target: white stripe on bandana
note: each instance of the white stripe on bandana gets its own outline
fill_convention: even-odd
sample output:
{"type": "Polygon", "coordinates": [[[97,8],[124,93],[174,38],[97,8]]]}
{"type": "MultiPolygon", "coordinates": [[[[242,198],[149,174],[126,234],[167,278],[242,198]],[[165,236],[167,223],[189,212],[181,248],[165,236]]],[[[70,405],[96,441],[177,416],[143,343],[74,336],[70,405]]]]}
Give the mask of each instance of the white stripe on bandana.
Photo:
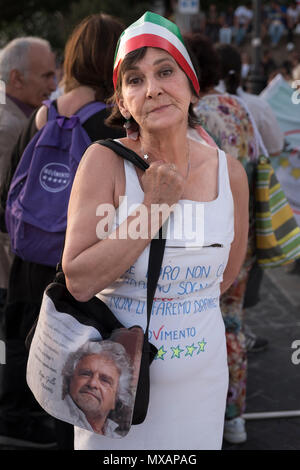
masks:
{"type": "Polygon", "coordinates": [[[145,22],[145,23],[136,27],[134,26],[127,29],[121,38],[120,44],[117,56],[115,62],[115,66],[118,66],[119,60],[124,58],[124,46],[128,40],[140,35],[147,34],[158,36],[163,38],[170,42],[180,52],[187,62],[195,75],[196,73],[187,50],[182,42],[178,38],[178,37],[166,28],[151,22],[145,22]]]}

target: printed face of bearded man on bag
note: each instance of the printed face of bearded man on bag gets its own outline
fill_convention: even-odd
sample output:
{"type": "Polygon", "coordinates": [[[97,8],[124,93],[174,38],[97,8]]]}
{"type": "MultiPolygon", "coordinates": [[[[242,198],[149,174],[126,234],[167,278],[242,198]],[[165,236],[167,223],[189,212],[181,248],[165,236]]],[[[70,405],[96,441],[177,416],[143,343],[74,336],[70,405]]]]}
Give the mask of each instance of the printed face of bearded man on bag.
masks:
{"type": "Polygon", "coordinates": [[[73,416],[77,415],[83,427],[90,429],[99,434],[110,435],[118,432],[117,428],[119,423],[117,423],[111,419],[112,413],[123,406],[130,406],[132,399],[131,385],[132,377],[132,372],[126,351],[121,344],[110,341],[95,342],[91,341],[70,356],[63,371],[64,379],[63,399],[67,402],[73,416]]]}

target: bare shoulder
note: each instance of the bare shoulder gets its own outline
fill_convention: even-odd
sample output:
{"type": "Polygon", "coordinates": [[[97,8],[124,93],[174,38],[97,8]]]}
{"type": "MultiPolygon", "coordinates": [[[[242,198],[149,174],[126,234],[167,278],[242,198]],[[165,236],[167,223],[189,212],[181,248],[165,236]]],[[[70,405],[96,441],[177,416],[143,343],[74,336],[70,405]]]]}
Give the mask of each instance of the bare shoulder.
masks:
{"type": "Polygon", "coordinates": [[[117,207],[119,198],[125,191],[124,170],[123,160],[116,154],[112,150],[97,143],[93,143],[87,149],[82,157],[75,176],[73,187],[77,191],[84,197],[86,201],[94,200],[95,198],[99,201],[113,202],[117,207]]]}
{"type": "Polygon", "coordinates": [[[218,153],[216,148],[211,146],[211,145],[200,143],[202,142],[190,139],[189,141],[190,143],[190,148],[194,154],[195,154],[200,163],[200,161],[208,159],[210,163],[214,162],[217,163],[218,161],[218,153]]]}
{"type": "Polygon", "coordinates": [[[35,121],[37,129],[40,130],[46,123],[47,122],[48,110],[47,106],[43,105],[42,105],[38,111],[35,118],[35,121]]]}
{"type": "Polygon", "coordinates": [[[243,191],[247,195],[249,191],[249,187],[247,175],[245,170],[243,166],[240,161],[233,157],[229,154],[226,154],[228,168],[228,172],[230,181],[231,188],[233,193],[238,193],[240,196],[243,191]]]}
{"type": "Polygon", "coordinates": [[[216,154],[216,148],[208,144],[200,142],[200,141],[189,138],[190,147],[195,149],[198,153],[203,153],[203,152],[207,154],[216,154]]]}
{"type": "Polygon", "coordinates": [[[230,180],[234,183],[238,183],[239,180],[242,180],[242,185],[246,179],[247,182],[247,175],[245,170],[243,166],[240,161],[229,154],[226,154],[228,169],[230,180]]]}
{"type": "Polygon", "coordinates": [[[115,152],[108,148],[98,143],[93,143],[88,147],[83,156],[80,162],[79,167],[79,171],[85,171],[92,172],[92,170],[103,169],[104,167],[107,173],[116,170],[120,165],[122,161],[115,152]]]}

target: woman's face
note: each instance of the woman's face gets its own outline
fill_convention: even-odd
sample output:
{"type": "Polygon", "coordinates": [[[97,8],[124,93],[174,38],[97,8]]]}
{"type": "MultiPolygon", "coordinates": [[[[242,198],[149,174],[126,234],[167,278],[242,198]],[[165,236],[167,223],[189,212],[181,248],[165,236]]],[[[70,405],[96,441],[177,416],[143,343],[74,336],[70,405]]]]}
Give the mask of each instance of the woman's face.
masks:
{"type": "Polygon", "coordinates": [[[117,100],[119,108],[123,116],[128,120],[128,113],[134,118],[141,128],[149,131],[157,129],[161,130],[183,122],[187,124],[189,106],[191,102],[197,101],[197,99],[193,94],[187,76],[170,54],[161,49],[155,48],[147,48],[146,53],[143,58],[126,71],[122,78],[122,96],[117,100]]]}

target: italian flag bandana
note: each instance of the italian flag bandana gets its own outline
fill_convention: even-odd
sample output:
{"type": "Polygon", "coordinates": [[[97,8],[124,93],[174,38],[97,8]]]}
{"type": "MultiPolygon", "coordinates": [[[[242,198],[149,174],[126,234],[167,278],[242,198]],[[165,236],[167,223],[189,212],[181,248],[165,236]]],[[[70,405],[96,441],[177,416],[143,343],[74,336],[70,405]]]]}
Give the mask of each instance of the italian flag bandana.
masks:
{"type": "Polygon", "coordinates": [[[176,24],[157,14],[150,12],[146,12],[142,17],[126,29],[122,34],[119,39],[115,54],[113,78],[114,86],[116,88],[119,66],[126,55],[131,52],[142,47],[154,47],[162,49],[168,52],[176,61],[190,79],[198,96],[200,88],[196,73],[187,50],[183,42],[183,39],[179,29],[176,24]]]}

